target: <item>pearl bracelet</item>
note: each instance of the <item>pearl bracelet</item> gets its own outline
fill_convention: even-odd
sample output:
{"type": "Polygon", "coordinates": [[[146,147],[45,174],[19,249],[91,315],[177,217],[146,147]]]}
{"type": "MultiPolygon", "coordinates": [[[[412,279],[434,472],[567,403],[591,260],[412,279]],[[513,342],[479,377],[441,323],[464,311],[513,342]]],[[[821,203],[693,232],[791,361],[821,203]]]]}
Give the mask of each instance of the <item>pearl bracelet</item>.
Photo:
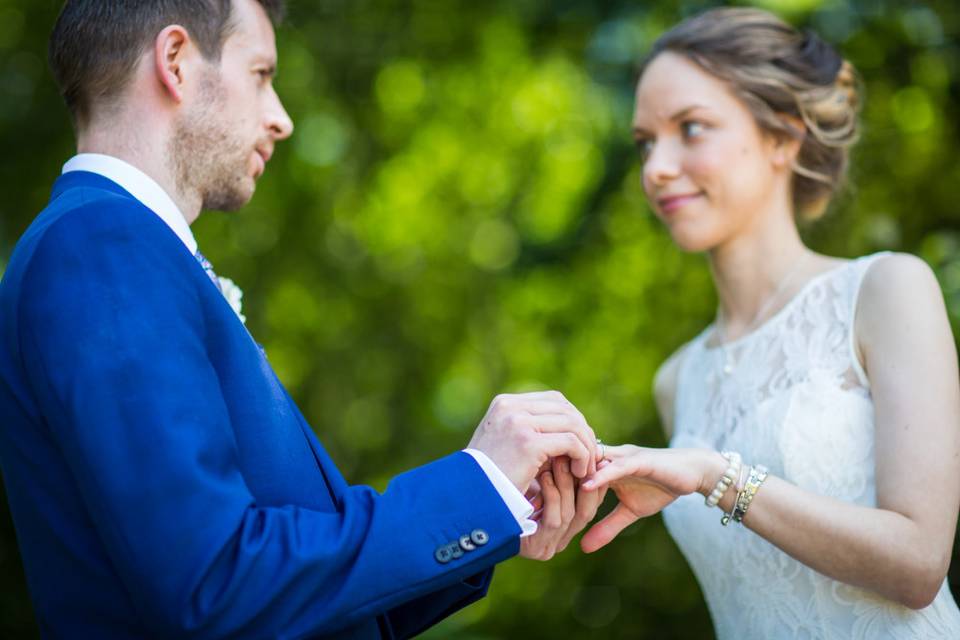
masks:
{"type": "Polygon", "coordinates": [[[768,475],[768,469],[762,465],[756,465],[751,468],[743,490],[739,492],[733,509],[731,513],[725,513],[721,519],[721,524],[726,526],[732,518],[736,523],[742,523],[744,517],[756,494],[768,475]]]}
{"type": "Polygon", "coordinates": [[[725,472],[717,482],[710,494],[705,499],[705,503],[707,507],[715,507],[737,477],[739,477],[741,469],[741,455],[736,452],[726,451],[721,454],[728,461],[729,465],[725,472]]]}

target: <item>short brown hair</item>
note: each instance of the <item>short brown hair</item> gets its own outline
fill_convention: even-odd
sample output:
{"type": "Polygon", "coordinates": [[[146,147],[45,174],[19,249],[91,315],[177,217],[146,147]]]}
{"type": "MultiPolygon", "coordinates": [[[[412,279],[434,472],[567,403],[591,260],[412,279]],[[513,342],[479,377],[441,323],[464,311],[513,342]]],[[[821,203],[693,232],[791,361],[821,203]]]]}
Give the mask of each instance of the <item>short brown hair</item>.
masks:
{"type": "MultiPolygon", "coordinates": [[[[219,61],[224,42],[231,32],[232,0],[66,0],[50,36],[48,56],[51,68],[75,124],[81,127],[90,120],[92,106],[97,102],[116,97],[127,85],[141,56],[158,33],[168,25],[179,24],[189,32],[205,59],[219,61]]],[[[283,19],[284,0],[258,0],[275,24],[283,19]]]]}
{"type": "Polygon", "coordinates": [[[764,10],[745,8],[720,8],[701,13],[681,23],[661,36],[655,43],[643,68],[662,52],[669,51],[682,55],[727,84],[749,109],[761,129],[774,135],[796,137],[801,134],[778,116],[788,115],[802,119],[807,129],[794,168],[791,188],[795,214],[804,220],[820,217],[846,179],[850,148],[857,141],[859,125],[860,85],[854,67],[812,31],[801,32],[764,10]]]}

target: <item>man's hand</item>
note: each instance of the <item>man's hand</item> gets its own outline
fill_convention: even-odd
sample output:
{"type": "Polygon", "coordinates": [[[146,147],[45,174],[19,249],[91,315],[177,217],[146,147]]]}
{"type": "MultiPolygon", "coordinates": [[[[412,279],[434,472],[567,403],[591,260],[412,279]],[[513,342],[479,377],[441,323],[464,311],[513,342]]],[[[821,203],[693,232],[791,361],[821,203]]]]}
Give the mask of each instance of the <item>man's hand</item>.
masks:
{"type": "Polygon", "coordinates": [[[571,472],[569,459],[562,457],[553,459],[550,470],[544,471],[531,486],[539,488],[539,493],[528,497],[539,512],[533,515],[539,525],[536,534],[521,539],[521,556],[529,559],[548,560],[566,548],[569,543],[593,518],[606,493],[606,489],[590,491],[577,488],[577,482],[571,472]]]}
{"type": "Polygon", "coordinates": [[[542,467],[552,458],[568,456],[572,475],[582,479],[596,470],[596,438],[581,413],[558,391],[548,391],[521,394],[503,394],[494,398],[487,412],[474,434],[468,447],[485,453],[521,492],[525,492],[542,467]]]}

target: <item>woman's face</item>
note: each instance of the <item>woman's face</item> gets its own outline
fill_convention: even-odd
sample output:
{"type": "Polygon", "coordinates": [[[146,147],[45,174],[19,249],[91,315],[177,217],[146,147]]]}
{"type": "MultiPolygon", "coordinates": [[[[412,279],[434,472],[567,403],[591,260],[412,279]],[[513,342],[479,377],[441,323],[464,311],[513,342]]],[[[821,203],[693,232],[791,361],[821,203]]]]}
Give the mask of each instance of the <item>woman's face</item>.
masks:
{"type": "Polygon", "coordinates": [[[749,110],[724,83],[679,54],[664,51],[648,65],[638,85],[633,125],[635,138],[643,160],[642,182],[646,194],[655,212],[667,227],[676,243],[686,251],[707,251],[749,231],[774,210],[789,205],[789,168],[780,145],[772,137],[762,133],[749,110]]]}

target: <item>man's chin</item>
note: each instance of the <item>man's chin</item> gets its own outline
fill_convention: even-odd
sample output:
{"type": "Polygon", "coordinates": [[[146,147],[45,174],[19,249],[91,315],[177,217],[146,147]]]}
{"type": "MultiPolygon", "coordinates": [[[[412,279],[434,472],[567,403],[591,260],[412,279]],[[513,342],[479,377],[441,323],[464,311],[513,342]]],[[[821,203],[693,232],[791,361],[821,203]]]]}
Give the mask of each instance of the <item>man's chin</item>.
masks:
{"type": "Polygon", "coordinates": [[[221,211],[228,212],[237,211],[249,203],[253,196],[255,191],[255,185],[252,181],[248,189],[238,190],[227,193],[212,194],[204,199],[203,206],[205,210],[221,211]]]}
{"type": "Polygon", "coordinates": [[[238,211],[247,205],[253,197],[253,192],[249,196],[233,198],[228,200],[222,199],[204,201],[203,208],[209,211],[238,211]]]}

